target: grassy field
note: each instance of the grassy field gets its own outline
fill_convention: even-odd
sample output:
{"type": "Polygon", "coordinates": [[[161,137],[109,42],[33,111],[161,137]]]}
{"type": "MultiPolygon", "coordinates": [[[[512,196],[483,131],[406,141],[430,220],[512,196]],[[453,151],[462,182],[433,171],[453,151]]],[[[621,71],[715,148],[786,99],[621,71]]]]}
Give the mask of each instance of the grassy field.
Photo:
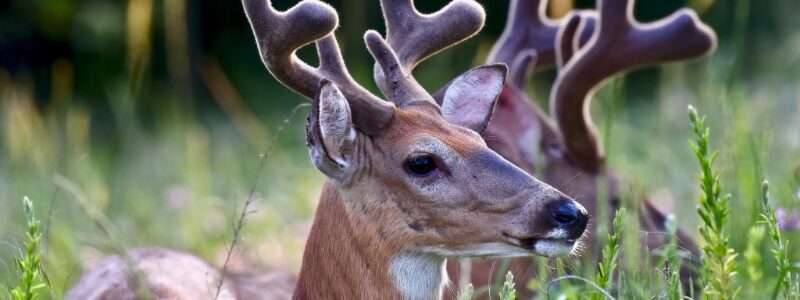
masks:
{"type": "MultiPolygon", "coordinates": [[[[222,266],[235,223],[253,188],[255,192],[230,266],[298,270],[304,243],[324,178],[309,162],[303,130],[308,109],[301,98],[280,87],[261,66],[250,38],[230,38],[249,51],[241,61],[224,58],[240,54],[216,45],[213,52],[183,65],[167,49],[180,49],[159,44],[150,29],[137,27],[137,22],[161,15],[136,15],[137,5],[153,5],[153,1],[138,0],[121,9],[128,22],[119,26],[129,33],[120,40],[123,63],[109,63],[109,78],[93,78],[85,75],[98,69],[76,60],[60,59],[42,70],[13,72],[0,69],[0,250],[0,300],[10,296],[5,293],[19,285],[21,274],[14,262],[25,248],[27,218],[23,212],[23,197],[29,197],[41,225],[41,262],[51,286],[40,290],[43,299],[60,299],[85,269],[104,256],[129,247],[160,246],[188,251],[222,266]],[[181,69],[196,75],[195,87],[182,89],[181,69]],[[176,66],[164,76],[163,61],[176,66]]],[[[724,230],[735,253],[732,283],[741,299],[772,298],[773,288],[780,279],[768,224],[762,223],[762,181],[769,180],[770,203],[774,205],[792,271],[789,283],[793,293],[778,298],[800,298],[800,281],[793,265],[800,257],[800,97],[800,31],[787,10],[775,9],[774,34],[759,39],[759,31],[744,25],[730,30],[713,56],[699,61],[636,72],[605,87],[596,98],[591,112],[602,133],[611,168],[626,181],[625,206],[632,207],[644,196],[675,215],[675,223],[703,244],[698,228],[702,223],[696,211],[701,194],[698,162],[687,142],[694,139],[686,107],[691,104],[707,117],[706,125],[711,129],[710,149],[720,151],[715,163],[723,196],[730,193],[729,214],[724,230]]],[[[630,215],[621,224],[618,275],[611,278],[610,289],[619,299],[670,298],[669,278],[661,273],[662,266],[641,265],[645,252],[636,241],[642,237],[630,215]]],[[[581,278],[596,282],[598,255],[582,266],[574,259],[547,261],[541,258],[540,278],[529,285],[543,289],[550,287],[551,298],[600,296],[592,286],[579,279],[552,280],[574,267],[581,278]]],[[[419,68],[417,77],[430,89],[484,58],[496,36],[486,35],[467,43],[463,49],[442,54],[419,68]]],[[[367,81],[370,63],[360,48],[347,54],[349,61],[358,60],[353,68],[356,78],[367,81]]],[[[531,93],[544,100],[553,73],[537,74],[531,93]]],[[[747,1],[737,1],[731,6],[756,7],[747,1]]],[[[749,24],[747,16],[729,24],[749,24]]]]}

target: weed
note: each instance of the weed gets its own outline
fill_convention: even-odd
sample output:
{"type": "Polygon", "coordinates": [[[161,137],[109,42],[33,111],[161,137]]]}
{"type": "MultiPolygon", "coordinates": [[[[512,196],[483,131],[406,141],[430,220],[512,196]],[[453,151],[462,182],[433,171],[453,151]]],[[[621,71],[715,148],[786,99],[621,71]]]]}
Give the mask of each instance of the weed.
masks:
{"type": "MultiPolygon", "coordinates": [[[[625,215],[625,208],[620,208],[616,213],[613,222],[613,232],[607,235],[607,245],[602,251],[602,261],[598,263],[598,269],[596,277],[596,284],[602,289],[608,292],[612,284],[613,276],[617,266],[617,260],[621,245],[622,221],[625,215]]],[[[597,293],[593,293],[591,299],[603,299],[603,296],[597,293]]]]}
{"type": "Polygon", "coordinates": [[[32,201],[26,196],[23,200],[23,209],[26,220],[26,239],[24,243],[24,253],[20,253],[19,257],[15,259],[16,266],[20,274],[20,281],[18,286],[10,290],[11,297],[16,300],[33,300],[37,298],[42,290],[50,287],[49,281],[40,262],[41,254],[39,247],[42,238],[42,234],[40,230],[40,221],[36,218],[32,201]]]}
{"type": "Polygon", "coordinates": [[[500,300],[516,300],[516,292],[515,285],[512,272],[510,271],[506,274],[504,283],[500,295],[500,300]]]}
{"type": "Polygon", "coordinates": [[[706,244],[702,249],[705,256],[701,270],[702,281],[705,285],[703,292],[704,298],[713,299],[734,299],[739,289],[734,287],[733,279],[736,274],[735,265],[736,252],[728,245],[728,238],[724,231],[729,213],[729,205],[730,195],[721,196],[721,188],[719,182],[719,175],[711,168],[718,155],[717,151],[709,155],[709,141],[710,129],[705,126],[705,117],[698,117],[696,109],[690,105],[688,110],[695,141],[689,143],[699,163],[701,170],[699,176],[702,192],[700,198],[700,204],[697,210],[702,222],[699,230],[706,244]]]}
{"type": "Polygon", "coordinates": [[[786,298],[790,289],[790,282],[793,268],[790,261],[788,250],[788,241],[783,239],[774,207],[769,202],[769,183],[765,180],[762,184],[761,192],[763,208],[762,221],[760,222],[767,226],[769,234],[773,244],[772,254],[777,264],[777,269],[779,276],[771,295],[772,299],[776,299],[780,293],[786,298]]]}
{"type": "Polygon", "coordinates": [[[474,292],[474,288],[472,284],[468,284],[463,290],[459,292],[456,298],[458,300],[471,300],[474,292]]]}

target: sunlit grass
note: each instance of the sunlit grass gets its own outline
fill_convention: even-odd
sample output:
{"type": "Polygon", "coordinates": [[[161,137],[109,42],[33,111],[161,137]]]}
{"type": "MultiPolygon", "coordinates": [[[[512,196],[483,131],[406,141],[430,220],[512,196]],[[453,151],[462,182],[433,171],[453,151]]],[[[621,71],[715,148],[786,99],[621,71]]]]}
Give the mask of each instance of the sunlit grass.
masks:
{"type": "Polygon", "coordinates": [[[791,290],[792,281],[797,279],[791,277],[795,267],[789,255],[788,242],[783,238],[778,218],[774,207],[769,200],[769,185],[767,181],[762,182],[762,201],[763,206],[762,223],[766,225],[773,244],[771,251],[773,257],[777,265],[778,276],[771,295],[773,299],[777,299],[780,294],[786,298],[795,298],[799,296],[800,291],[791,290]]]}
{"type": "Polygon", "coordinates": [[[705,117],[699,117],[694,107],[689,106],[689,117],[691,122],[694,139],[690,145],[700,165],[701,171],[698,175],[702,191],[697,212],[701,219],[700,233],[706,244],[702,248],[704,253],[701,273],[703,286],[703,296],[709,299],[733,299],[740,290],[734,283],[734,277],[736,273],[735,259],[737,255],[735,250],[729,246],[728,235],[726,230],[730,209],[729,203],[731,198],[729,194],[722,195],[719,180],[719,173],[712,168],[719,152],[709,150],[709,143],[710,129],[705,126],[705,117]]]}
{"type": "MultiPolygon", "coordinates": [[[[235,113],[209,123],[181,111],[178,105],[167,106],[157,117],[155,124],[102,128],[103,135],[96,134],[98,121],[81,105],[68,105],[62,110],[42,109],[33,104],[33,96],[24,83],[6,82],[0,112],[0,201],[7,210],[0,211],[0,217],[11,221],[0,224],[3,239],[22,233],[22,218],[12,213],[21,207],[11,200],[27,193],[37,200],[37,210],[47,215],[43,251],[44,264],[52,280],[55,297],[59,299],[84,269],[93,265],[99,257],[112,253],[107,241],[68,193],[52,180],[60,175],[82,189],[91,205],[107,216],[125,245],[138,246],[158,245],[189,251],[222,266],[230,238],[230,224],[239,213],[256,173],[262,142],[249,141],[254,136],[273,136],[288,112],[256,113],[240,121],[235,113]],[[262,128],[252,132],[254,122],[253,115],[264,124],[262,128]]],[[[287,124],[286,132],[266,164],[239,248],[230,261],[231,268],[251,266],[297,270],[322,178],[309,164],[304,144],[303,117],[296,116],[287,124]]],[[[680,117],[671,115],[683,101],[621,107],[609,122],[609,162],[633,187],[623,201],[631,201],[643,194],[653,197],[653,202],[675,212],[681,228],[691,233],[697,221],[693,211],[699,190],[695,190],[691,152],[685,147],[676,147],[689,137],[680,117]]],[[[761,115],[781,105],[758,109],[758,114],[746,111],[747,105],[742,103],[735,114],[708,108],[719,101],[713,100],[697,102],[708,111],[708,126],[718,132],[710,142],[736,146],[728,149],[740,155],[721,154],[716,164],[722,169],[720,181],[732,188],[733,199],[730,204],[736,216],[729,221],[730,231],[748,232],[756,220],[749,208],[761,209],[749,180],[755,171],[775,177],[775,203],[788,210],[798,207],[794,199],[798,186],[793,174],[797,165],[796,148],[781,139],[791,128],[756,123],[766,119],[761,115]],[[754,142],[737,142],[744,136],[754,142]]],[[[657,293],[674,298],[675,278],[661,273],[662,266],[649,266],[646,250],[633,243],[643,235],[632,233],[622,241],[619,270],[611,293],[623,298],[649,297],[657,293]]],[[[736,282],[747,296],[766,296],[752,285],[779,282],[775,260],[762,258],[763,266],[747,261],[759,257],[771,257],[765,241],[750,245],[746,234],[731,237],[731,246],[745,252],[736,268],[742,274],[736,282]]],[[[549,261],[537,258],[539,279],[528,286],[566,297],[588,296],[594,289],[578,280],[550,281],[576,269],[582,278],[596,278],[591,268],[569,260],[549,261]]],[[[137,115],[121,106],[111,123],[124,123],[137,115]]],[[[10,261],[18,251],[15,247],[0,247],[0,261],[10,261]]],[[[14,278],[14,268],[0,268],[1,278],[14,278]]],[[[789,247],[786,255],[794,262],[799,254],[789,247]]],[[[786,241],[796,240],[796,232],[784,232],[786,241]]],[[[681,92],[694,95],[680,83],[681,92]]],[[[624,230],[633,230],[635,224],[627,224],[624,230]]]]}
{"type": "MultiPolygon", "coordinates": [[[[44,220],[43,259],[52,279],[56,299],[63,297],[63,293],[87,267],[92,266],[102,256],[114,253],[108,246],[108,238],[101,233],[71,194],[58,185],[54,178],[61,177],[71,182],[82,191],[88,204],[106,216],[115,229],[115,235],[124,245],[168,247],[190,251],[221,266],[230,238],[230,224],[246,199],[256,173],[260,153],[265,150],[252,148],[235,127],[225,121],[209,127],[185,115],[177,119],[162,119],[156,129],[116,128],[118,134],[126,134],[124,145],[110,143],[107,139],[89,135],[90,116],[78,108],[62,111],[39,111],[31,102],[31,94],[16,93],[4,96],[0,110],[0,140],[0,204],[7,209],[0,210],[0,218],[8,221],[0,222],[0,236],[5,242],[22,231],[19,226],[21,206],[11,201],[12,196],[28,194],[37,201],[37,210],[49,218],[44,220]]],[[[297,270],[322,178],[309,163],[304,144],[304,117],[306,110],[302,107],[287,125],[281,120],[289,115],[282,112],[262,116],[263,123],[274,130],[281,125],[288,127],[267,161],[248,212],[248,224],[241,231],[241,245],[231,258],[231,269],[252,266],[297,270]]],[[[11,262],[18,249],[9,242],[0,247],[0,262],[11,262]]],[[[8,283],[6,279],[15,278],[13,265],[0,263],[0,276],[3,286],[8,283]]]]}
{"type": "MultiPolygon", "coordinates": [[[[103,128],[98,136],[98,121],[84,106],[69,105],[63,110],[42,109],[34,105],[29,87],[15,82],[5,86],[0,111],[0,202],[9,209],[0,211],[0,217],[11,221],[0,224],[3,239],[22,233],[19,202],[9,201],[27,193],[36,200],[37,211],[47,215],[42,257],[53,284],[54,297],[59,299],[84,269],[93,265],[98,258],[111,253],[106,240],[71,196],[52,180],[60,175],[79,186],[94,207],[107,216],[125,245],[138,246],[158,245],[189,251],[222,266],[230,239],[230,226],[246,198],[256,172],[263,141],[249,141],[254,135],[272,137],[287,112],[252,113],[266,128],[252,131],[253,117],[241,120],[234,113],[208,123],[172,105],[159,114],[154,124],[103,128]]],[[[231,268],[251,266],[297,270],[322,178],[309,164],[304,144],[303,118],[298,116],[289,122],[286,132],[266,164],[246,226],[242,230],[242,242],[230,261],[231,268]]],[[[699,190],[695,188],[691,152],[685,147],[679,147],[689,136],[680,117],[671,115],[686,101],[669,102],[669,97],[662,103],[620,107],[609,127],[609,164],[634,187],[623,201],[638,199],[637,195],[651,195],[653,202],[675,212],[681,228],[691,233],[697,221],[693,211],[699,190]]],[[[765,121],[763,114],[788,115],[776,104],[748,113],[748,104],[740,104],[735,114],[712,108],[719,100],[696,100],[708,113],[709,126],[717,133],[710,142],[732,146],[736,155],[722,154],[716,163],[721,169],[720,182],[731,188],[733,217],[728,225],[732,232],[748,232],[757,220],[760,192],[753,193],[754,172],[775,178],[775,204],[789,210],[797,207],[795,199],[798,186],[793,174],[797,164],[797,148],[783,139],[790,130],[765,121]],[[744,137],[753,142],[739,142],[744,137]]],[[[662,295],[674,299],[675,277],[661,274],[661,266],[651,266],[641,245],[625,242],[642,238],[629,223],[630,237],[623,237],[619,267],[611,293],[622,299],[662,295]]],[[[770,296],[755,284],[777,284],[780,274],[767,248],[767,240],[750,245],[746,233],[731,237],[731,246],[745,254],[737,259],[739,275],[735,283],[750,297],[770,296]],[[762,265],[747,261],[761,256],[762,265]]],[[[566,275],[568,270],[577,269],[582,278],[595,278],[592,268],[566,260],[557,262],[537,258],[539,279],[528,286],[566,297],[588,296],[595,290],[579,280],[548,281],[566,275]]],[[[137,115],[121,107],[111,123],[124,123],[137,115]]],[[[11,261],[18,250],[12,246],[0,247],[0,261],[11,261]]],[[[15,278],[13,267],[0,268],[1,278],[15,278]]],[[[793,262],[799,257],[794,248],[787,248],[787,257],[793,262]]],[[[796,232],[783,232],[785,241],[797,240],[796,232]]],[[[679,83],[681,93],[694,94],[679,83]]]]}
{"type": "Polygon", "coordinates": [[[23,243],[23,248],[15,259],[15,263],[19,277],[19,281],[17,285],[10,285],[9,289],[9,293],[14,300],[34,300],[43,294],[48,294],[47,291],[51,288],[50,283],[44,268],[41,263],[41,253],[40,244],[42,240],[41,223],[36,217],[31,200],[27,196],[23,200],[23,211],[26,221],[26,238],[23,243]]]}

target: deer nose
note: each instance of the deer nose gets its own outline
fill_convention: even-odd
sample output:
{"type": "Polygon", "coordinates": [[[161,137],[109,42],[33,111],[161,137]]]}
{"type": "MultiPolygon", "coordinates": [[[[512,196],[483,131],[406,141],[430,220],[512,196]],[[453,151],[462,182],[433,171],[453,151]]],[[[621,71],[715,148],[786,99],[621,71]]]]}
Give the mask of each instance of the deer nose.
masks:
{"type": "Polygon", "coordinates": [[[562,205],[552,213],[552,216],[557,224],[564,226],[568,226],[571,225],[577,221],[579,216],[578,210],[574,208],[574,205],[569,204],[565,205],[562,205]]]}
{"type": "Polygon", "coordinates": [[[564,197],[557,205],[551,206],[550,219],[551,225],[568,230],[570,232],[574,232],[579,235],[583,233],[588,223],[589,217],[586,211],[572,200],[564,197]]]}

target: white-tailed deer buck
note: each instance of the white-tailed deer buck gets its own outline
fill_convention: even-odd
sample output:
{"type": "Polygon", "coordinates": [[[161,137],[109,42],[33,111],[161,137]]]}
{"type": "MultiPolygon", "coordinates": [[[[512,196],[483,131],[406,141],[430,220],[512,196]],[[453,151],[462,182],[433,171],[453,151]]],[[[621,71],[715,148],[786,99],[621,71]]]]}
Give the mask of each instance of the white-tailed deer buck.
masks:
{"type": "MultiPolygon", "coordinates": [[[[688,9],[682,9],[659,21],[647,24],[638,23],[633,17],[634,0],[597,0],[597,11],[573,11],[561,20],[551,20],[546,16],[547,0],[512,0],[505,29],[500,39],[494,46],[487,61],[491,63],[509,63],[510,75],[497,103],[493,117],[483,134],[489,147],[531,174],[542,174],[542,180],[571,196],[587,208],[594,217],[600,203],[608,204],[612,215],[619,205],[619,178],[605,167],[604,155],[596,130],[589,115],[589,104],[594,92],[615,75],[644,66],[702,57],[716,49],[716,37],[713,31],[699,20],[695,13],[688,9]],[[551,119],[526,96],[525,87],[532,71],[546,69],[553,66],[557,68],[557,78],[550,94],[551,119]],[[598,186],[604,186],[607,201],[599,202],[598,186]]],[[[639,211],[641,230],[656,233],[645,235],[647,248],[656,249],[667,244],[665,216],[645,199],[639,211]]],[[[470,282],[480,286],[492,282],[497,274],[492,274],[498,264],[492,260],[472,262],[470,282]]],[[[510,268],[517,276],[517,287],[525,287],[532,276],[531,260],[520,258],[512,261],[510,268]]],[[[679,231],[677,235],[680,246],[696,257],[699,253],[691,238],[679,231]]],[[[681,268],[681,275],[685,280],[692,276],[692,267],[681,268]]],[[[452,262],[449,267],[452,277],[457,277],[458,269],[452,262]]],[[[595,239],[594,234],[587,234],[587,243],[590,247],[595,239]]],[[[440,92],[434,95],[437,100],[442,98],[440,92]]],[[[520,290],[525,294],[531,291],[520,290]]]]}
{"type": "MultiPolygon", "coordinates": [[[[488,148],[479,134],[486,127],[505,79],[506,67],[500,64],[479,66],[451,81],[439,104],[410,75],[415,63],[476,33],[482,27],[485,17],[482,8],[473,1],[457,0],[433,15],[418,15],[410,0],[382,0],[388,24],[388,43],[375,31],[365,33],[366,46],[377,62],[375,76],[389,102],[382,100],[357,84],[347,72],[333,32],[339,22],[335,10],[319,1],[305,0],[285,12],[275,11],[268,0],[243,0],[245,10],[255,35],[262,60],[273,76],[292,89],[313,100],[307,127],[307,140],[313,165],[327,176],[292,297],[296,299],[440,299],[446,280],[445,257],[468,257],[561,256],[570,254],[587,226],[589,216],[582,206],[557,190],[537,180],[488,148]],[[296,49],[315,41],[321,65],[317,68],[310,67],[295,56],[296,49]]],[[[216,293],[216,282],[220,275],[229,277],[221,292],[223,298],[272,297],[271,291],[242,295],[243,290],[254,291],[247,277],[227,276],[194,256],[161,249],[134,250],[128,260],[142,280],[138,281],[157,298],[182,299],[209,299],[216,293]]],[[[136,296],[124,263],[118,257],[85,274],[68,295],[67,299],[131,299],[136,296]]]]}

